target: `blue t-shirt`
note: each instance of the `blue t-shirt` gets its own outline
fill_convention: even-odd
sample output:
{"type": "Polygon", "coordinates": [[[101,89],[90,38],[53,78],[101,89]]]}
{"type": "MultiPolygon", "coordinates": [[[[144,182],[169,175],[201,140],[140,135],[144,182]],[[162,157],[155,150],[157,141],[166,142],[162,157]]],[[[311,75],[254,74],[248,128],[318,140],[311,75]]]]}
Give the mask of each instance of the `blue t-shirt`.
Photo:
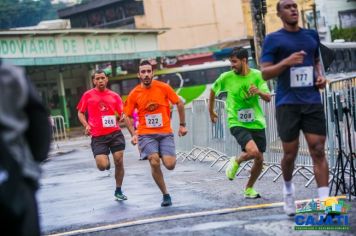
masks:
{"type": "MultiPolygon", "coordinates": [[[[292,67],[285,70],[278,76],[276,98],[276,107],[285,104],[321,104],[321,99],[320,94],[318,89],[315,85],[316,78],[315,73],[315,59],[319,57],[319,51],[320,42],[319,37],[316,31],[300,28],[300,30],[296,32],[290,32],[283,29],[272,33],[266,36],[263,46],[261,59],[261,63],[271,62],[271,63],[276,64],[288,57],[295,52],[304,51],[308,54],[304,58],[304,62],[305,63],[293,66],[293,71],[299,67],[305,68],[309,67],[312,72],[309,81],[313,84],[305,84],[300,87],[291,87],[291,69],[292,67]]],[[[298,78],[295,74],[293,78],[298,78]]]]}

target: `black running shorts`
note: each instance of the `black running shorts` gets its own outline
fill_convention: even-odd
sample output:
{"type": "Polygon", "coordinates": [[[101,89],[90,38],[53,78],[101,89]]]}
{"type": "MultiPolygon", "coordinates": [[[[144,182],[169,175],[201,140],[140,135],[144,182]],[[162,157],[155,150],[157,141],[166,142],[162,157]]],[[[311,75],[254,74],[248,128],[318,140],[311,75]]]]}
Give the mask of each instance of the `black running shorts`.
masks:
{"type": "Polygon", "coordinates": [[[109,155],[110,151],[113,153],[124,150],[125,148],[125,139],[121,131],[114,131],[114,132],[107,135],[100,136],[96,137],[92,137],[91,144],[92,151],[94,155],[94,157],[97,155],[109,155]]]}
{"type": "Polygon", "coordinates": [[[322,104],[292,104],[288,105],[281,105],[276,108],[276,116],[278,133],[280,137],[283,142],[291,142],[299,137],[299,131],[301,130],[305,133],[317,134],[318,135],[326,136],[326,124],[324,110],[322,104]]]}
{"type": "Polygon", "coordinates": [[[260,152],[262,153],[266,151],[266,140],[265,129],[249,129],[237,126],[233,127],[231,127],[230,130],[231,134],[235,137],[242,150],[245,151],[246,144],[251,140],[253,140],[256,144],[260,152]]]}

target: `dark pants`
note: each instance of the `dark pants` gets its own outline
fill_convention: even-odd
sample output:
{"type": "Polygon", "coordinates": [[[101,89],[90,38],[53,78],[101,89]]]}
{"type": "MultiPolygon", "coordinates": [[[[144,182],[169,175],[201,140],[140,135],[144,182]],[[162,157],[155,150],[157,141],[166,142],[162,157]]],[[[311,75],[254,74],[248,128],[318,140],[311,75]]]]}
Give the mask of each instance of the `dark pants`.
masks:
{"type": "Polygon", "coordinates": [[[36,236],[40,235],[39,219],[38,214],[38,209],[36,200],[35,195],[36,189],[32,186],[26,182],[22,182],[19,187],[21,190],[22,200],[25,202],[23,211],[21,215],[17,216],[12,216],[0,214],[0,234],[6,236],[4,235],[19,236],[36,236]]]}

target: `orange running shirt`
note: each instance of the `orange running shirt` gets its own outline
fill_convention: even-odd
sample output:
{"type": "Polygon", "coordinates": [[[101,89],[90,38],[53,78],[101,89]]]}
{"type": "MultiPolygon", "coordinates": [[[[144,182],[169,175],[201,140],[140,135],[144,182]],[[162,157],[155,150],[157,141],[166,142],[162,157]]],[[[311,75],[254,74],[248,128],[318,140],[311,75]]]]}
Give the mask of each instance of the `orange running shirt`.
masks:
{"type": "Polygon", "coordinates": [[[153,80],[150,88],[145,88],[140,84],[135,87],[129,94],[125,103],[124,112],[127,115],[131,116],[131,115],[136,107],[138,111],[138,117],[139,125],[137,131],[139,135],[149,134],[168,133],[173,133],[170,122],[170,101],[172,104],[176,104],[179,102],[179,98],[172,88],[166,83],[155,80],[153,80]]]}

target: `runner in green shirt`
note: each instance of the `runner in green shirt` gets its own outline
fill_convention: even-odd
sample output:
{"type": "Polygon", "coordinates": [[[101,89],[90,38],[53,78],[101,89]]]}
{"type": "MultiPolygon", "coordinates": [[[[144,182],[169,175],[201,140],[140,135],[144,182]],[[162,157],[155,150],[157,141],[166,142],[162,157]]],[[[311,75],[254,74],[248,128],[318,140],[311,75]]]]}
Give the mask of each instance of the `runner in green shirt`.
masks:
{"type": "Polygon", "coordinates": [[[215,96],[222,92],[227,92],[226,106],[228,117],[228,124],[231,133],[236,139],[243,151],[239,157],[232,157],[226,170],[226,177],[232,181],[235,177],[239,167],[242,162],[254,159],[254,163],[251,170],[251,175],[247,183],[244,193],[246,198],[259,198],[260,194],[252,187],[262,170],[263,164],[263,154],[266,148],[266,138],[265,131],[266,123],[262,109],[259,103],[259,98],[268,102],[272,99],[268,88],[266,82],[262,79],[261,72],[255,69],[250,69],[248,65],[248,50],[241,48],[234,48],[229,58],[232,67],[231,71],[221,74],[212,86],[209,103],[209,110],[211,121],[215,123],[218,117],[214,110],[215,96]]]}

